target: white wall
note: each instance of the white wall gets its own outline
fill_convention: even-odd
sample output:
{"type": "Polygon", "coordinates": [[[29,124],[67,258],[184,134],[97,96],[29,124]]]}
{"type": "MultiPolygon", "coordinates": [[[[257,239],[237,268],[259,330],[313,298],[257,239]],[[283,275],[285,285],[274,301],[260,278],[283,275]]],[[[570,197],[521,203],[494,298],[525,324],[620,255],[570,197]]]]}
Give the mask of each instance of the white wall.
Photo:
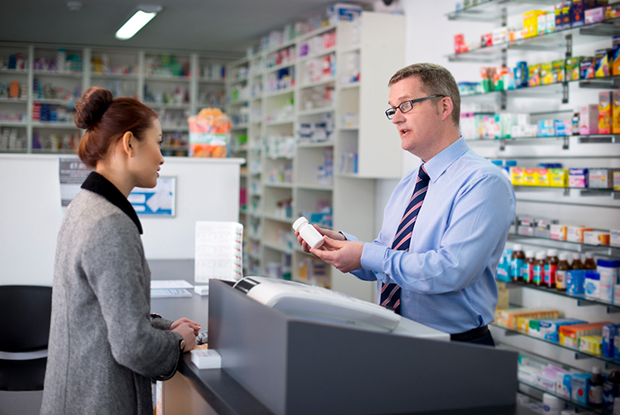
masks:
{"type": "MultiPolygon", "coordinates": [[[[57,234],[61,224],[63,212],[60,201],[60,189],[58,175],[58,155],[21,155],[0,155],[0,284],[51,285],[57,234]]],[[[194,223],[198,220],[238,221],[239,207],[239,169],[242,159],[193,159],[168,157],[159,174],[163,176],[176,176],[176,218],[141,218],[144,232],[142,238],[147,259],[190,259],[194,257],[194,223]]]]}

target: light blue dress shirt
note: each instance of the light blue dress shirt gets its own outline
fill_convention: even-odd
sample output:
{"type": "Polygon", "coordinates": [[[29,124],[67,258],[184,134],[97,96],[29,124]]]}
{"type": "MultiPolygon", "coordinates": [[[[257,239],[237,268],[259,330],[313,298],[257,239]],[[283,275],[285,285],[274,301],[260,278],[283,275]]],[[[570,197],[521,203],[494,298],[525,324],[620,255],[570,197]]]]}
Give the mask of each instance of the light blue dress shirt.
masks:
{"type": "MultiPolygon", "coordinates": [[[[377,280],[380,292],[381,283],[395,283],[401,286],[401,315],[450,334],[461,333],[493,322],[498,293],[495,281],[495,272],[505,244],[509,227],[515,216],[515,196],[510,182],[500,169],[468,148],[462,137],[423,165],[430,178],[428,190],[414,228],[409,251],[392,250],[390,247],[405,209],[410,201],[418,174],[419,167],[408,173],[395,188],[384,211],[383,224],[378,238],[372,243],[364,243],[361,259],[362,268],[351,273],[363,280],[377,280]]],[[[343,233],[350,240],[357,241],[354,236],[343,233]]]]}

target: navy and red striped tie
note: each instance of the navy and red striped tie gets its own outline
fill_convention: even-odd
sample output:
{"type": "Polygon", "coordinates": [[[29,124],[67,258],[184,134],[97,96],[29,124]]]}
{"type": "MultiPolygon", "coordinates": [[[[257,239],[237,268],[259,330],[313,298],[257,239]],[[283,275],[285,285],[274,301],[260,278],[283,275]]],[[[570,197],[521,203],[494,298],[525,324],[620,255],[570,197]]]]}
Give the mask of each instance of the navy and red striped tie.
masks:
{"type": "MultiPolygon", "coordinates": [[[[423,164],[419,170],[418,176],[412,198],[408,205],[402,218],[390,249],[408,251],[412,234],[417,218],[425,197],[428,187],[429,177],[425,170],[423,164]]],[[[381,291],[380,305],[393,309],[400,315],[400,307],[401,287],[393,283],[383,283],[381,291]]]]}

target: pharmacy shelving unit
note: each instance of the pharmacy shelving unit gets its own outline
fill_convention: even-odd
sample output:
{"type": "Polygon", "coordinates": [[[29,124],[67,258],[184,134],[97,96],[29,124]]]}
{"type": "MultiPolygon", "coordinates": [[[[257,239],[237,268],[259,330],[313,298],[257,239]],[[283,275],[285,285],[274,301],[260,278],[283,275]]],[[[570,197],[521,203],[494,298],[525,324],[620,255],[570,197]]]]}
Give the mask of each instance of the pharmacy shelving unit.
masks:
{"type": "Polygon", "coordinates": [[[191,53],[62,45],[30,45],[3,43],[0,47],[0,59],[7,60],[10,55],[19,55],[25,64],[18,69],[0,69],[0,83],[18,81],[21,91],[18,98],[0,98],[0,138],[6,128],[18,138],[10,148],[0,141],[0,152],[72,154],[83,132],[76,127],[73,121],[74,104],[84,90],[93,85],[102,86],[112,91],[115,97],[132,97],[140,100],[158,112],[164,134],[164,144],[162,148],[164,155],[188,155],[188,130],[187,117],[206,106],[223,108],[225,84],[222,67],[233,58],[226,56],[210,56],[191,53]],[[40,108],[46,108],[58,115],[55,121],[34,120],[40,108]],[[183,71],[181,76],[168,65],[161,64],[168,61],[176,62],[183,71]],[[54,68],[45,63],[54,62],[54,68]]]}
{"type": "Polygon", "coordinates": [[[375,183],[378,178],[402,178],[402,151],[397,131],[384,115],[389,91],[387,82],[393,73],[404,66],[404,16],[364,12],[358,21],[337,21],[228,66],[229,111],[234,110],[239,94],[233,95],[230,88],[248,88],[249,119],[247,148],[248,172],[247,178],[248,210],[246,225],[246,271],[288,278],[327,286],[370,301],[374,300],[376,289],[374,284],[361,282],[355,278],[324,266],[314,257],[302,252],[295,239],[291,225],[299,215],[317,211],[324,205],[332,208],[332,228],[346,231],[366,241],[375,239],[375,183]],[[334,124],[330,134],[318,140],[301,140],[299,132],[305,125],[318,123],[334,124]],[[335,35],[335,44],[317,48],[308,46],[324,35],[335,35]],[[234,77],[234,69],[239,66],[248,68],[245,77],[234,77]],[[321,174],[327,160],[333,160],[332,174],[321,174]],[[332,66],[316,74],[317,65],[329,61],[332,66]],[[274,54],[285,50],[287,58],[276,60],[274,54]]]}
{"type": "MultiPolygon", "coordinates": [[[[467,140],[469,145],[478,153],[488,158],[517,160],[520,166],[533,167],[539,162],[562,163],[564,167],[600,167],[615,168],[620,166],[620,151],[618,135],[599,135],[556,137],[505,137],[495,140],[467,140]]],[[[620,225],[618,192],[607,189],[540,188],[515,185],[517,213],[531,216],[556,218],[566,224],[581,224],[597,229],[618,229],[620,225]]],[[[616,18],[598,23],[495,46],[447,56],[449,61],[487,63],[508,66],[508,60],[513,57],[535,63],[540,62],[538,52],[555,54],[554,60],[579,55],[593,55],[595,50],[609,45],[600,45],[619,33],[616,18]]],[[[516,112],[529,112],[532,119],[555,118],[571,118],[575,107],[598,102],[598,92],[618,89],[619,81],[617,75],[604,78],[598,78],[468,96],[463,96],[463,102],[489,101],[496,103],[499,108],[516,112]],[[543,107],[542,111],[536,113],[537,107],[543,107]]],[[[493,336],[501,347],[511,348],[529,356],[534,356],[567,368],[575,368],[587,373],[594,365],[606,368],[619,368],[619,362],[581,352],[498,326],[492,326],[493,336]]],[[[582,297],[570,296],[561,291],[522,284],[509,284],[511,302],[520,306],[538,306],[554,304],[568,315],[590,321],[617,320],[619,305],[582,297]]],[[[554,4],[543,2],[490,1],[468,9],[449,13],[447,17],[452,20],[487,21],[491,17],[506,26],[508,16],[554,4]]],[[[509,234],[509,243],[520,243],[535,250],[553,248],[566,251],[591,252],[600,257],[619,257],[620,249],[605,246],[582,244],[514,234],[509,234]]],[[[544,391],[532,385],[520,383],[519,391],[540,400],[544,391]]],[[[604,414],[604,410],[570,401],[572,405],[604,414]]]]}

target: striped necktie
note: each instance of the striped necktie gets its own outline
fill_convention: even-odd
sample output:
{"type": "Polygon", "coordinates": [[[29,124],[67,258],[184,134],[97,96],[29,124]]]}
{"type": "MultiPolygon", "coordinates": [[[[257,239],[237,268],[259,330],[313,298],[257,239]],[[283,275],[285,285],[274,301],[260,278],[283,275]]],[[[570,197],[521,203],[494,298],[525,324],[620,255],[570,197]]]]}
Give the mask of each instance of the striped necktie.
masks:
{"type": "MultiPolygon", "coordinates": [[[[402,218],[392,244],[391,249],[408,251],[414,226],[428,188],[429,177],[425,170],[423,164],[419,170],[419,174],[416,183],[412,198],[408,205],[402,218]]],[[[400,315],[400,305],[401,287],[393,283],[383,283],[381,291],[380,305],[393,309],[400,315]]]]}

